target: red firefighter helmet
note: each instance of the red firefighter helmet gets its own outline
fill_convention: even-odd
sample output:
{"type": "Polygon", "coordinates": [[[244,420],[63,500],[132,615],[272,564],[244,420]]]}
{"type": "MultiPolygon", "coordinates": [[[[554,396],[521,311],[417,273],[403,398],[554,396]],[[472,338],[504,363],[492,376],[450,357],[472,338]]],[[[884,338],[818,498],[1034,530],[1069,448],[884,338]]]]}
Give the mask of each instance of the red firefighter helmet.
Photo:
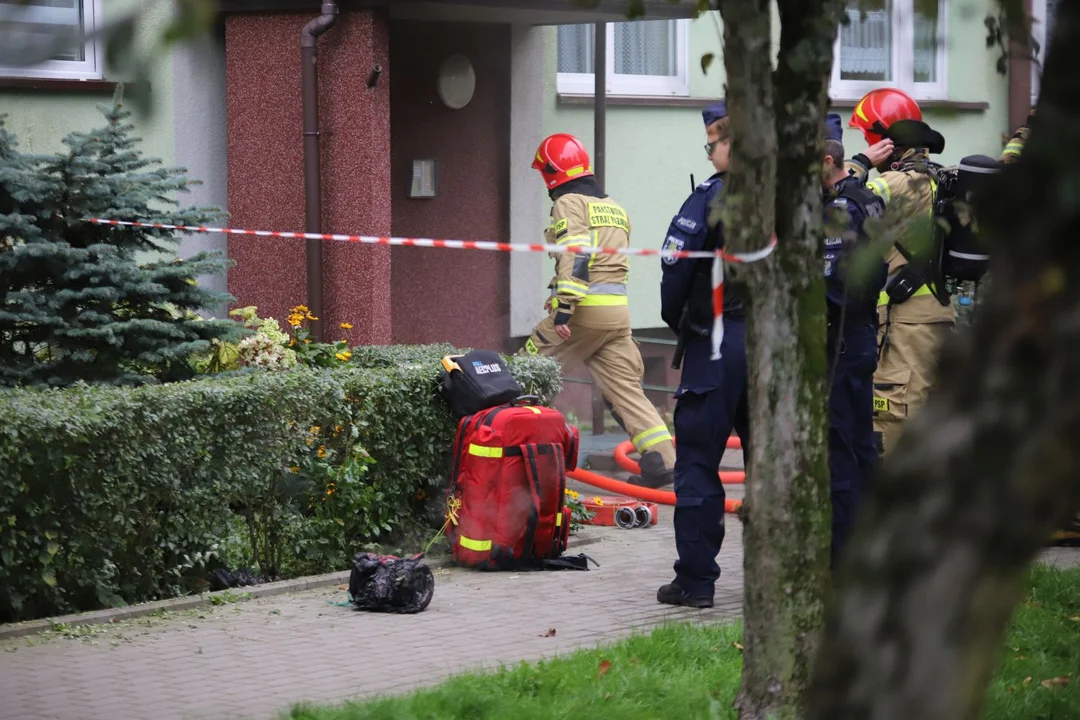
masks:
{"type": "Polygon", "coordinates": [[[922,120],[921,110],[916,101],[903,91],[893,88],[882,88],[871,91],[862,98],[854,109],[849,126],[862,131],[868,143],[872,145],[882,140],[883,133],[894,123],[901,120],[922,120]]]}
{"type": "Polygon", "coordinates": [[[549,191],[573,179],[593,175],[590,158],[583,144],[573,135],[562,133],[556,133],[544,139],[537,150],[532,167],[539,170],[549,191]]]}

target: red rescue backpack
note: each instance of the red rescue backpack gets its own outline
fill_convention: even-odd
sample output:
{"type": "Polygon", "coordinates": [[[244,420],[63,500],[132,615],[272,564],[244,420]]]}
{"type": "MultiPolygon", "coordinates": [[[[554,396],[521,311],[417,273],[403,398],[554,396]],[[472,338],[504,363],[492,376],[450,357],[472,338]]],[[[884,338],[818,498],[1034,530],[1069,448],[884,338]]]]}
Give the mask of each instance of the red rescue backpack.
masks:
{"type": "Polygon", "coordinates": [[[568,546],[571,513],[564,503],[567,471],[576,468],[579,438],[578,433],[557,410],[533,404],[535,397],[528,396],[461,418],[454,445],[448,514],[452,558],[457,565],[487,570],[502,570],[543,566],[561,556],[568,546]]]}

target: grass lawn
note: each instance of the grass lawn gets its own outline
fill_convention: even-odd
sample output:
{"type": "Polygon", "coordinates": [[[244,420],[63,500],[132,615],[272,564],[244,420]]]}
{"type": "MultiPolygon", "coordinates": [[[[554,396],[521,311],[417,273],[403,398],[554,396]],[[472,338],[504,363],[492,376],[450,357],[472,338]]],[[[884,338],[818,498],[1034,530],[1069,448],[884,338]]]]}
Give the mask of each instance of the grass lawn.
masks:
{"type": "MultiPolygon", "coordinates": [[[[554,718],[616,718],[620,720],[668,718],[736,718],[731,705],[738,687],[741,669],[739,625],[709,626],[672,625],[600,649],[583,651],[548,661],[522,664],[493,673],[457,676],[436,687],[407,695],[336,707],[296,707],[286,717],[296,720],[546,720],[554,718]]],[[[1029,598],[1017,609],[1011,624],[1000,671],[989,687],[986,717],[991,720],[1068,720],[1080,717],[1080,629],[1080,570],[1060,571],[1037,565],[1032,571],[1029,598]]]]}

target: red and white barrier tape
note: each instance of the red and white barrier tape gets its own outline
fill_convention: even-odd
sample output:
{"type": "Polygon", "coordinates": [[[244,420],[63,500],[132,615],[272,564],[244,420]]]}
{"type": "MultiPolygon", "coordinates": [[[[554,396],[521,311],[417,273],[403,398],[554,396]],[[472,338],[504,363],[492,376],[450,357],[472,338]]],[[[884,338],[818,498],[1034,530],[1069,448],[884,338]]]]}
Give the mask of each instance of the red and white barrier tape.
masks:
{"type": "Polygon", "coordinates": [[[598,248],[579,246],[566,246],[547,244],[517,244],[489,241],[418,238],[256,230],[148,223],[89,217],[88,222],[101,225],[124,226],[176,231],[294,239],[318,239],[378,245],[523,252],[563,253],[589,255],[659,256],[679,258],[698,258],[711,259],[719,255],[728,262],[741,263],[753,262],[770,255],[776,243],[775,236],[764,249],[750,253],[734,253],[706,251],[668,251],[646,248],[598,248]]]}
{"type": "Polygon", "coordinates": [[[89,217],[88,222],[101,225],[123,226],[175,231],[293,239],[316,239],[359,243],[376,245],[523,252],[565,253],[583,255],[661,256],[668,258],[713,258],[712,283],[714,319],[712,334],[712,359],[718,361],[724,333],[723,322],[723,261],[743,264],[764,260],[776,248],[777,240],[774,235],[765,247],[754,252],[736,253],[705,251],[667,251],[644,248],[604,248],[542,244],[516,244],[499,242],[338,234],[255,230],[149,223],[89,217]]]}
{"type": "MultiPolygon", "coordinates": [[[[719,257],[715,257],[713,265],[712,274],[713,311],[714,315],[713,326],[711,335],[712,351],[711,360],[717,360],[721,359],[721,346],[724,334],[723,318],[724,280],[724,274],[723,263],[719,257]]],[[[739,253],[740,263],[751,263],[765,259],[774,250],[776,243],[776,239],[774,235],[769,244],[763,249],[747,253],[739,253]]]]}

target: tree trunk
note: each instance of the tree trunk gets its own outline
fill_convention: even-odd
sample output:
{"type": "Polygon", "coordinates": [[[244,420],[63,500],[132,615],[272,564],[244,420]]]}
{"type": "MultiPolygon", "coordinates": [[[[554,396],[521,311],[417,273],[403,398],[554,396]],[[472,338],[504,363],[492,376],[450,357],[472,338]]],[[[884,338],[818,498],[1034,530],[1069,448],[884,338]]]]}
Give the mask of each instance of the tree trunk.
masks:
{"type": "Polygon", "coordinates": [[[972,329],[949,339],[939,364],[939,379],[930,401],[909,425],[883,467],[875,497],[861,520],[830,615],[812,692],[813,717],[832,720],[849,718],[951,720],[979,717],[988,680],[998,663],[1006,623],[1021,593],[1024,571],[1052,532],[1080,503],[1080,313],[1080,134],[1080,74],[1080,3],[1061,3],[1046,65],[1035,127],[1019,161],[1004,171],[978,210],[995,256],[993,285],[977,309],[972,329]]]}
{"type": "Polygon", "coordinates": [[[724,0],[719,4],[724,21],[724,57],[727,70],[727,101],[734,140],[724,219],[725,240],[733,250],[758,250],[775,231],[779,247],[768,260],[744,267],[732,266],[727,276],[734,282],[749,282],[750,296],[747,360],[750,370],[750,443],[744,519],[745,575],[743,681],[736,703],[742,719],[800,717],[817,642],[824,620],[824,597],[828,580],[830,536],[829,475],[825,449],[827,426],[825,403],[826,356],[820,172],[827,79],[830,72],[837,14],[834,0],[780,0],[782,31],[778,70],[773,73],[770,43],[770,3],[766,0],[724,0]]]}

